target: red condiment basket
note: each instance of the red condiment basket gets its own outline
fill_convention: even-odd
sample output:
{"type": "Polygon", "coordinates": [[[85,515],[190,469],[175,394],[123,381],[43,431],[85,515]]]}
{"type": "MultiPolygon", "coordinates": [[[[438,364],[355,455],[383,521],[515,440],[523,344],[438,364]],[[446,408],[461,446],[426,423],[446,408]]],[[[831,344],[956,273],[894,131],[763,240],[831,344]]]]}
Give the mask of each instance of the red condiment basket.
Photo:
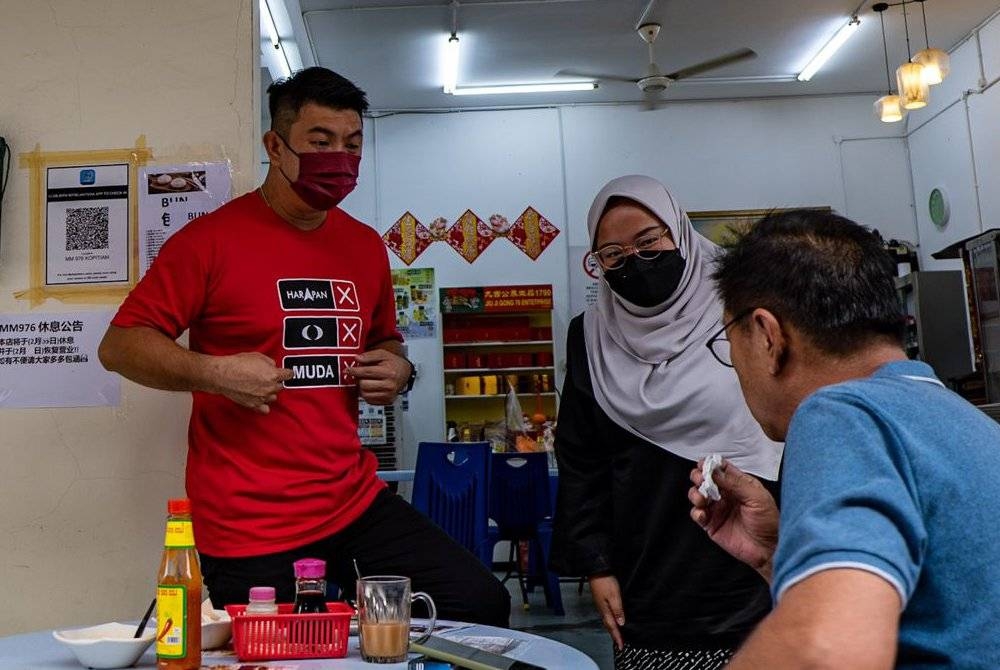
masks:
{"type": "Polygon", "coordinates": [[[355,610],[349,605],[342,602],[327,603],[328,613],[293,614],[293,604],[278,604],[279,613],[275,615],[245,615],[246,605],[226,605],[225,609],[231,615],[234,651],[240,661],[257,661],[316,658],[344,658],[347,653],[350,622],[355,610]]]}

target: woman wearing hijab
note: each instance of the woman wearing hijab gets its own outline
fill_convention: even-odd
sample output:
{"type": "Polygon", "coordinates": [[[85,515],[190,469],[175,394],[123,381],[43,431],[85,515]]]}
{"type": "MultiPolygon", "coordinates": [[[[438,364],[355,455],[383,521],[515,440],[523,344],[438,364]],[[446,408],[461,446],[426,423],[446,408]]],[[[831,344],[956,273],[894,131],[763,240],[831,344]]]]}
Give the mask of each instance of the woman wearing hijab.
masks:
{"type": "Polygon", "coordinates": [[[717,361],[705,343],[719,326],[723,311],[710,278],[716,246],[693,229],[689,219],[663,185],[648,176],[627,176],[610,181],[595,198],[588,217],[591,248],[603,272],[597,303],[571,321],[568,334],[566,374],[559,413],[556,447],[560,478],[553,545],[552,567],[563,575],[587,575],[596,605],[615,645],[615,670],[667,668],[719,668],[771,607],[768,586],[755,571],[719,549],[689,517],[688,475],[699,459],[715,453],[758,477],[774,491],[782,448],[767,439],[747,409],[734,370],[717,361]]]}

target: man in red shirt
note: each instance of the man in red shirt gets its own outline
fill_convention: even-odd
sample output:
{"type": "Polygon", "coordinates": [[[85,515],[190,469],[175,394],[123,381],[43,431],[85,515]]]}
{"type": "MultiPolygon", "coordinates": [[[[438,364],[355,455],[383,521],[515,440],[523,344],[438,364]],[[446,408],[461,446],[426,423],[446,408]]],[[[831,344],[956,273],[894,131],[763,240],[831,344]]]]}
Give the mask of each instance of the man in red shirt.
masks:
{"type": "Polygon", "coordinates": [[[204,578],[215,606],[247,602],[250,586],[273,585],[281,602],[294,599],[293,561],[306,557],[326,559],[328,578],[353,592],[355,559],[365,574],[400,574],[412,577],[414,589],[432,594],[441,617],[506,626],[509,615],[509,594],[483,564],[389,490],[376,476],[376,456],[362,449],[357,435],[358,395],[371,404],[387,405],[412,385],[413,366],[403,355],[386,252],[379,234],[336,207],[357,183],[366,95],[348,80],[324,68],[309,68],[268,88],[272,125],[262,138],[271,163],[263,186],[192,222],[169,239],[148,272],[123,303],[98,350],[103,366],[149,388],[193,392],[186,477],[204,578]],[[184,330],[190,330],[189,349],[175,343],[184,330]]]}

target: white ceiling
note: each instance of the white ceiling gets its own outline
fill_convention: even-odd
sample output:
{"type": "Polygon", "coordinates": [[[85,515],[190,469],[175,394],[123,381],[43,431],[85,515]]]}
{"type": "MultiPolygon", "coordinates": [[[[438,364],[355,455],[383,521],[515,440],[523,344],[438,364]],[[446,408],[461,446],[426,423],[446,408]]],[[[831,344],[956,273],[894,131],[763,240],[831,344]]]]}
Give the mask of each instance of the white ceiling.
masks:
{"type": "MultiPolygon", "coordinates": [[[[857,8],[859,0],[657,0],[647,20],[663,24],[655,49],[657,63],[665,73],[747,46],[760,56],[713,72],[705,83],[694,79],[676,83],[663,96],[667,100],[862,93],[875,93],[887,88],[879,19],[868,2],[860,6],[861,29],[808,84],[793,78],[857,8]]],[[[284,0],[292,20],[278,31],[303,46],[302,62],[336,69],[367,91],[374,110],[389,110],[642,101],[642,93],[632,83],[602,82],[598,91],[490,96],[451,96],[441,92],[441,55],[453,20],[450,0],[284,0]]],[[[458,33],[462,45],[459,86],[558,81],[557,71],[566,68],[639,77],[645,74],[648,54],[634,27],[650,0],[461,0],[458,10],[458,33]]],[[[931,45],[949,50],[1000,8],[999,0],[925,0],[931,45]]],[[[906,59],[902,7],[893,7],[885,13],[891,68],[906,59]]],[[[924,47],[924,35],[919,3],[908,4],[913,52],[924,47]]]]}

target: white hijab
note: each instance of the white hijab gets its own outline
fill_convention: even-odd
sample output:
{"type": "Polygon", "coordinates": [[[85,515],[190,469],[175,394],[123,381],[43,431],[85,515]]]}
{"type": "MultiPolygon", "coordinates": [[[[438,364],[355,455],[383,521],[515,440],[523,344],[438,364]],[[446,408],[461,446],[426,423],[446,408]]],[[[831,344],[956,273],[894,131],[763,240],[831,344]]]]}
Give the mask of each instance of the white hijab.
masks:
{"type": "Polygon", "coordinates": [[[596,303],[585,312],[584,325],[589,367],[597,403],[615,423],[636,435],[680,457],[694,461],[717,452],[741,469],[770,480],[776,480],[784,445],[768,439],[747,408],[734,370],[719,363],[706,346],[709,336],[721,326],[722,306],[711,279],[712,263],[720,248],[695,231],[688,217],[663,185],[650,177],[634,175],[613,179],[599,192],[589,212],[588,225],[592,248],[608,200],[617,195],[644,205],[667,226],[686,263],[678,288],[663,304],[652,308],[637,307],[616,295],[602,278],[596,303]]]}

